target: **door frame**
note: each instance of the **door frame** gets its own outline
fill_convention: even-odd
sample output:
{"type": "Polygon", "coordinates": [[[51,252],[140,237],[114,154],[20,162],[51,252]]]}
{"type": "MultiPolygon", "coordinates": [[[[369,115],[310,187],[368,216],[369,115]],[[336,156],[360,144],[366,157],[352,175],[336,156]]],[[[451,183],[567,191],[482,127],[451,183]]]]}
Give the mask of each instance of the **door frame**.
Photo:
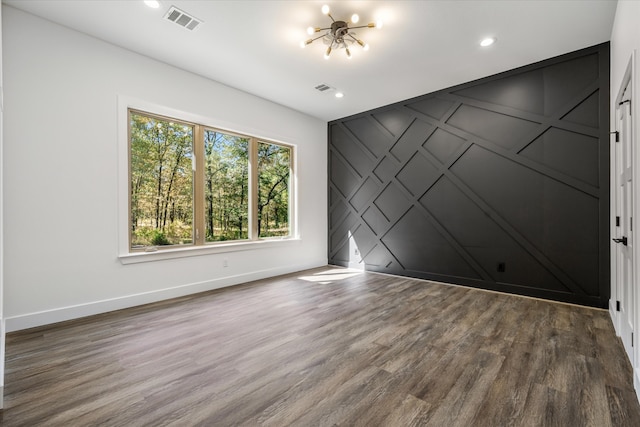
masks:
{"type": "MultiPolygon", "coordinates": [[[[638,169],[640,165],[640,157],[638,153],[637,137],[638,127],[637,119],[638,115],[637,90],[636,51],[634,50],[631,55],[613,105],[613,130],[618,132],[618,108],[623,96],[625,88],[630,84],[631,113],[630,118],[631,122],[630,141],[633,148],[632,153],[632,181],[634,185],[633,193],[632,217],[640,218],[638,214],[640,210],[640,193],[637,189],[638,169]]],[[[617,336],[621,335],[622,319],[616,308],[616,303],[620,298],[617,278],[622,273],[617,271],[618,257],[617,243],[611,242],[611,296],[609,304],[609,310],[617,336]]],[[[615,137],[612,137],[610,147],[611,158],[610,183],[611,195],[610,199],[611,219],[610,233],[611,237],[617,236],[617,230],[615,219],[618,201],[617,182],[617,176],[620,172],[617,168],[616,149],[615,137]]],[[[640,288],[638,284],[638,277],[640,262],[639,250],[634,250],[632,255],[633,283],[633,300],[629,302],[631,309],[630,317],[634,331],[638,332],[640,324],[640,288]]],[[[630,361],[633,367],[634,387],[638,396],[640,396],[640,346],[638,342],[639,336],[634,338],[634,344],[630,361]]],[[[639,225],[630,231],[632,241],[636,242],[639,235],[638,230],[639,225]]]]}

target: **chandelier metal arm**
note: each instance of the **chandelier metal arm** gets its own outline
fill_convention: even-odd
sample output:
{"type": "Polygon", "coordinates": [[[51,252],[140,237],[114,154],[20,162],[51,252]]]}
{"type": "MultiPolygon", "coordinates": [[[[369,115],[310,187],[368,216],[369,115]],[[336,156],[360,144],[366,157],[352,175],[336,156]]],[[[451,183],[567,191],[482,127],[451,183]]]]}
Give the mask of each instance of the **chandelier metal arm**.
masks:
{"type": "Polygon", "coordinates": [[[374,23],[370,23],[366,25],[352,27],[348,27],[349,30],[353,29],[366,28],[375,28],[376,26],[376,24],[374,23]]]}
{"type": "Polygon", "coordinates": [[[309,44],[316,40],[317,40],[326,36],[328,34],[324,33],[326,34],[323,34],[317,37],[307,40],[307,44],[309,44]]]}
{"type": "Polygon", "coordinates": [[[349,33],[345,34],[355,41],[357,41],[357,39],[351,34],[349,33]]]}
{"type": "Polygon", "coordinates": [[[358,39],[351,34],[347,34],[347,36],[348,36],[352,39],[353,39],[354,42],[356,42],[361,45],[363,44],[362,40],[358,39]]]}

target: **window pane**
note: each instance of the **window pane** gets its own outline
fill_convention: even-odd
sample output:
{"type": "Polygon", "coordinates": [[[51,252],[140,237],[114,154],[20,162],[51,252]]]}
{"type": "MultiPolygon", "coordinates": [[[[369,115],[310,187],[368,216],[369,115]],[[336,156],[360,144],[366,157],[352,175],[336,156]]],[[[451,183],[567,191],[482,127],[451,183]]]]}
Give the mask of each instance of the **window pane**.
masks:
{"type": "Polygon", "coordinates": [[[289,205],[291,152],[290,148],[270,143],[258,142],[258,237],[290,236],[289,205]]]}
{"type": "Polygon", "coordinates": [[[248,239],[249,228],[248,223],[249,202],[248,185],[248,138],[226,134],[211,130],[205,130],[204,134],[205,144],[205,225],[207,242],[248,239]]]}
{"type": "Polygon", "coordinates": [[[131,218],[131,248],[153,245],[193,244],[193,173],[192,169],[193,147],[193,126],[146,116],[131,112],[130,116],[131,184],[130,214],[131,218]]]}

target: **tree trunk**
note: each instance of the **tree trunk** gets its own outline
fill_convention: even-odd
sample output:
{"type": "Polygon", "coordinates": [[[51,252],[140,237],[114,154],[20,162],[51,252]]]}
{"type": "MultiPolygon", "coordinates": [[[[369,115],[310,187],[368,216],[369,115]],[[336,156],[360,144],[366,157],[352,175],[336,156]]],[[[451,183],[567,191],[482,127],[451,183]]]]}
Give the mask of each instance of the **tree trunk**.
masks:
{"type": "MultiPolygon", "coordinates": [[[[241,189],[240,198],[240,208],[242,209],[246,195],[246,188],[245,184],[246,182],[246,177],[247,169],[243,168],[241,189]]],[[[242,232],[243,226],[242,228],[243,220],[243,212],[239,212],[238,219],[238,238],[242,238],[242,232]]]]}
{"type": "Polygon", "coordinates": [[[209,172],[207,181],[208,193],[207,199],[208,207],[207,223],[208,225],[208,237],[213,238],[214,234],[214,222],[213,201],[214,197],[213,196],[213,180],[211,176],[211,169],[209,166],[209,172]]]}
{"type": "Polygon", "coordinates": [[[182,160],[184,150],[182,146],[176,155],[176,160],[173,168],[171,174],[165,197],[163,206],[162,219],[162,230],[164,231],[166,224],[169,202],[171,198],[171,192],[176,175],[179,168],[180,161],[182,160]]]}

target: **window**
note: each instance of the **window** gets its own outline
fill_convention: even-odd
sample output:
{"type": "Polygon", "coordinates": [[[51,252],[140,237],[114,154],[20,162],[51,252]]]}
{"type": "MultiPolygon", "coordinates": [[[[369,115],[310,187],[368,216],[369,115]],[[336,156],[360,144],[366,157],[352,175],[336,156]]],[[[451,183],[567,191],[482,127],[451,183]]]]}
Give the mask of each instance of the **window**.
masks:
{"type": "Polygon", "coordinates": [[[291,237],[291,183],[293,147],[245,135],[235,134],[206,126],[130,109],[128,113],[129,139],[129,249],[133,252],[159,248],[197,246],[229,241],[236,242],[291,237]]]}
{"type": "Polygon", "coordinates": [[[290,153],[290,148],[275,144],[263,142],[258,142],[258,237],[287,236],[289,233],[288,209],[289,189],[290,153]]]}
{"type": "Polygon", "coordinates": [[[147,246],[185,244],[193,244],[193,174],[192,170],[194,126],[144,115],[132,112],[130,116],[130,180],[131,184],[130,207],[131,229],[131,247],[135,249],[147,246]]]}
{"type": "Polygon", "coordinates": [[[249,212],[248,174],[249,170],[249,138],[232,135],[213,130],[208,129],[204,130],[205,157],[205,210],[206,242],[248,239],[249,235],[248,218],[249,212]]]}

